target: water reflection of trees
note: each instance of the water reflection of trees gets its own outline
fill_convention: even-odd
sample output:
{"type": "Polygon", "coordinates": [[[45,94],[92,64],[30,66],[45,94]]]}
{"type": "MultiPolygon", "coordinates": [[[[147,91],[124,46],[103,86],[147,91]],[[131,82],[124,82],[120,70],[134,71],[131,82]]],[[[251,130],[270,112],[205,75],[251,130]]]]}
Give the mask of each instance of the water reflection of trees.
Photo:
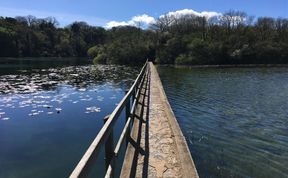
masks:
{"type": "Polygon", "coordinates": [[[95,85],[103,85],[108,84],[117,87],[121,88],[124,90],[130,87],[133,81],[136,77],[138,72],[138,68],[133,67],[110,65],[88,65],[86,66],[73,66],[61,68],[40,69],[30,70],[31,71],[25,70],[21,71],[17,74],[11,75],[4,75],[0,76],[0,93],[4,94],[13,93],[31,93],[36,91],[49,90],[54,90],[60,85],[68,85],[78,88],[76,89],[85,88],[95,85]]]}

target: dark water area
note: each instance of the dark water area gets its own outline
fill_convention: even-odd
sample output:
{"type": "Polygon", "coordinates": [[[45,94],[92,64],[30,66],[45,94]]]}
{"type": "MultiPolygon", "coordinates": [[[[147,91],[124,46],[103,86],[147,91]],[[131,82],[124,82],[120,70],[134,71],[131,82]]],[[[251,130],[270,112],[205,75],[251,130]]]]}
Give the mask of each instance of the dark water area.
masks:
{"type": "Polygon", "coordinates": [[[42,69],[46,68],[70,66],[85,65],[92,64],[92,60],[87,58],[62,58],[52,57],[46,58],[48,57],[34,58],[27,58],[29,57],[23,58],[8,58],[1,57],[0,60],[0,75],[12,73],[17,73],[18,70],[30,70],[42,68],[42,69]]]}
{"type": "Polygon", "coordinates": [[[225,177],[282,178],[288,177],[288,68],[226,68],[222,69],[218,68],[198,68],[193,69],[158,66],[158,70],[168,99],[175,114],[185,137],[197,168],[200,177],[205,178],[216,177],[227,178],[225,177]]]}
{"type": "MultiPolygon", "coordinates": [[[[103,125],[103,118],[112,112],[125,94],[125,90],[130,88],[139,71],[139,67],[133,67],[110,65],[75,65],[72,60],[73,65],[59,63],[57,67],[48,67],[44,64],[38,65],[28,69],[22,66],[8,69],[4,67],[0,63],[1,68],[7,69],[6,72],[0,75],[0,178],[22,178],[39,177],[44,178],[59,177],[68,177],[91,143],[103,125]]],[[[99,158],[96,162],[92,172],[93,177],[104,177],[104,155],[100,154],[99,158]]],[[[114,132],[114,140],[118,139],[122,127],[124,127],[124,112],[117,122],[114,132]]],[[[119,174],[121,164],[118,164],[116,175],[119,174]]],[[[124,156],[123,151],[118,160],[120,163],[124,156]]]]}

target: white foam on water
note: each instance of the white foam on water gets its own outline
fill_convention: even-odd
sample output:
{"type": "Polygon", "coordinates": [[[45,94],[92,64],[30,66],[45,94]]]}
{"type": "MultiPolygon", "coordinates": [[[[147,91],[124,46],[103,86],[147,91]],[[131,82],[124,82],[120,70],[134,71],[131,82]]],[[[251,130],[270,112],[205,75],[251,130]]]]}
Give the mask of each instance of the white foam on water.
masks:
{"type": "Polygon", "coordinates": [[[56,111],[62,111],[62,108],[55,108],[56,111]]]}
{"type": "Polygon", "coordinates": [[[113,96],[109,98],[112,100],[116,99],[116,96],[113,96]]]}
{"type": "Polygon", "coordinates": [[[94,106],[90,107],[87,107],[86,109],[87,111],[85,112],[101,112],[101,108],[94,106]]]}
{"type": "Polygon", "coordinates": [[[30,116],[34,116],[39,115],[39,112],[35,112],[27,114],[30,116]]]}
{"type": "Polygon", "coordinates": [[[0,119],[4,121],[11,119],[8,117],[6,117],[4,118],[0,119]]]}

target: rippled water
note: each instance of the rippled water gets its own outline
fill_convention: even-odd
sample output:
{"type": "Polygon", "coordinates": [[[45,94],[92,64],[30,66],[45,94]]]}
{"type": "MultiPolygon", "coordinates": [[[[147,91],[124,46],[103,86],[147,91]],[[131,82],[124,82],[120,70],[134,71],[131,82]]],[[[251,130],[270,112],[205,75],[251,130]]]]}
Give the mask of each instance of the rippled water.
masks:
{"type": "Polygon", "coordinates": [[[200,177],[257,177],[261,178],[266,177],[288,177],[288,68],[226,68],[222,69],[218,68],[195,69],[166,67],[160,66],[158,70],[170,103],[186,138],[200,177]]]}
{"type": "MultiPolygon", "coordinates": [[[[127,67],[123,66],[99,65],[85,65],[83,66],[76,66],[40,69],[27,69],[15,71],[8,71],[4,74],[0,76],[0,178],[6,178],[19,177],[23,178],[27,177],[68,177],[71,172],[76,165],[103,125],[103,118],[112,112],[124,95],[124,91],[129,88],[139,72],[138,68],[127,67]]],[[[104,175],[101,171],[104,165],[104,158],[99,159],[95,167],[98,171],[95,177],[100,177],[104,175]]],[[[120,119],[115,129],[115,137],[119,136],[119,127],[122,127],[124,123],[120,119]]]]}

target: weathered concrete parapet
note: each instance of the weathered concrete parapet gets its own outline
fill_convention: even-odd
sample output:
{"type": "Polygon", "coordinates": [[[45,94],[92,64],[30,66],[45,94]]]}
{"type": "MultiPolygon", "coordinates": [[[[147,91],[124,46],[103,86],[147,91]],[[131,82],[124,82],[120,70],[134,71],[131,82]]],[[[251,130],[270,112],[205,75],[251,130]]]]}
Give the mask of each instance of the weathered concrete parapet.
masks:
{"type": "Polygon", "coordinates": [[[128,177],[171,177],[198,178],[197,170],[196,169],[185,139],[183,135],[176,119],[168,101],[157,71],[152,62],[149,62],[149,80],[146,81],[147,89],[143,89],[142,102],[137,108],[136,115],[132,130],[131,139],[128,145],[121,173],[121,177],[125,178],[128,177]]]}

